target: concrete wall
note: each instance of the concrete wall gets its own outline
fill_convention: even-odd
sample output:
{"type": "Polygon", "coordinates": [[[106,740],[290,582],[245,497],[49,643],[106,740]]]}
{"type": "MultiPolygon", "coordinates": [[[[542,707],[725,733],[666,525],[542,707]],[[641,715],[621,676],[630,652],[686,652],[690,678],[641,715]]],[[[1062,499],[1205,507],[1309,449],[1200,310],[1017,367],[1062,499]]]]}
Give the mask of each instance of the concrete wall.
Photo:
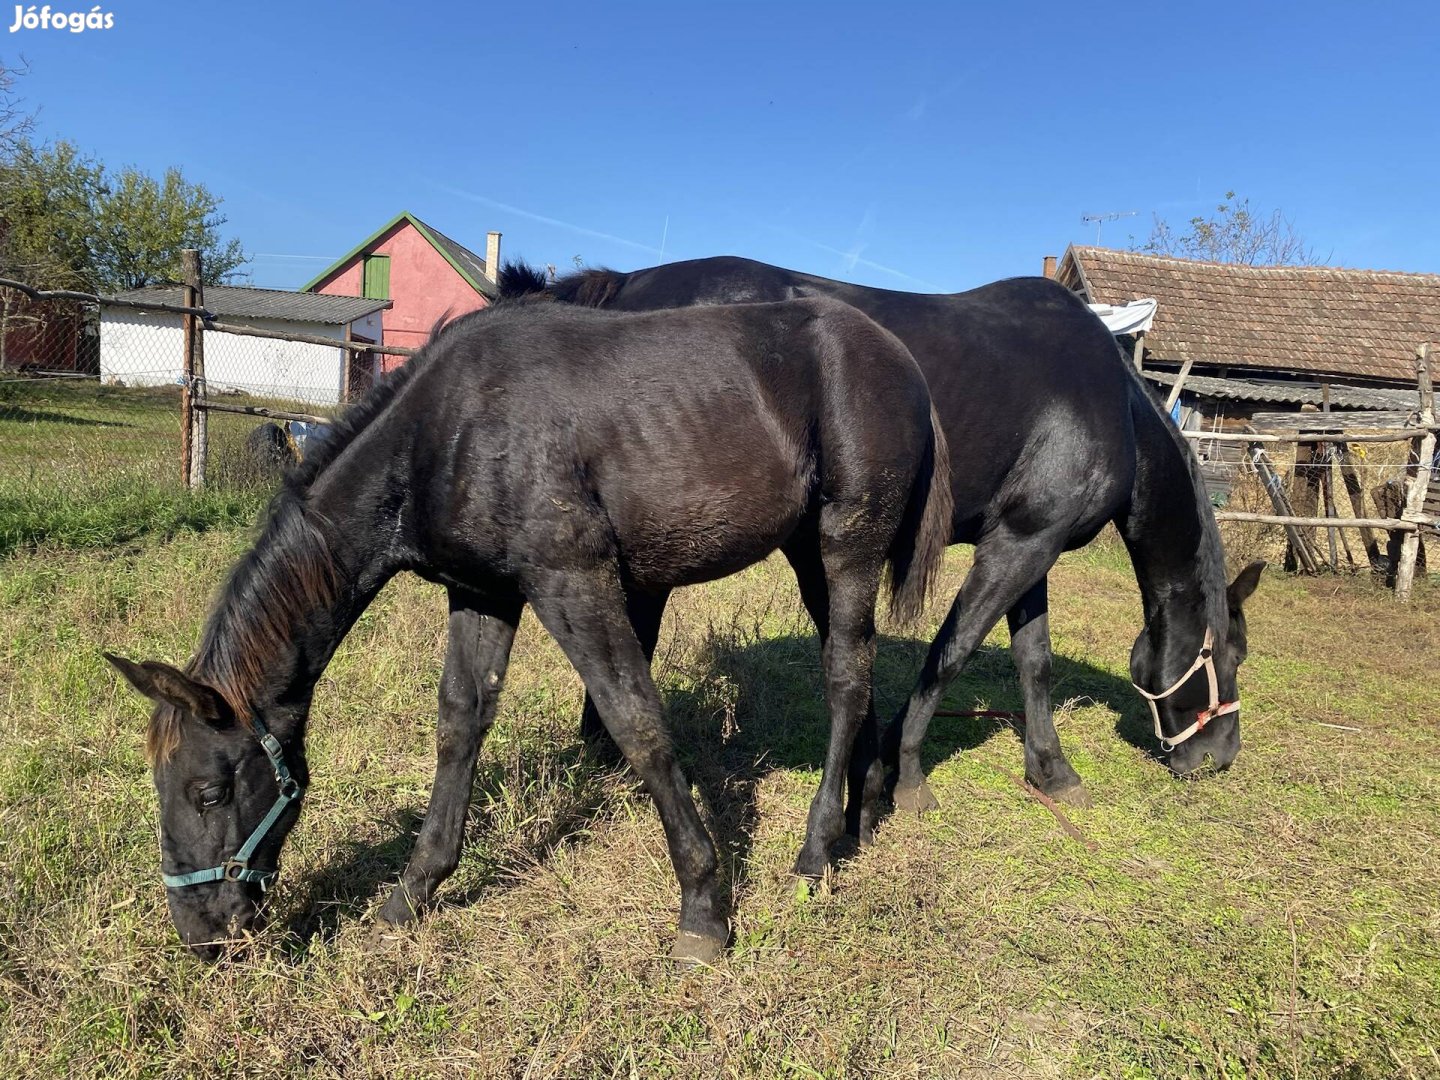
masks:
{"type": "MultiPolygon", "coordinates": [[[[342,393],[343,351],[339,348],[213,332],[204,334],[206,379],[211,394],[237,390],[260,397],[318,405],[338,404],[342,393]]],[[[180,315],[107,308],[101,318],[100,367],[102,382],[120,381],[133,386],[172,384],[180,380],[183,360],[180,315]]],[[[343,340],[345,327],[275,320],[247,319],[247,326],[343,340]]]]}

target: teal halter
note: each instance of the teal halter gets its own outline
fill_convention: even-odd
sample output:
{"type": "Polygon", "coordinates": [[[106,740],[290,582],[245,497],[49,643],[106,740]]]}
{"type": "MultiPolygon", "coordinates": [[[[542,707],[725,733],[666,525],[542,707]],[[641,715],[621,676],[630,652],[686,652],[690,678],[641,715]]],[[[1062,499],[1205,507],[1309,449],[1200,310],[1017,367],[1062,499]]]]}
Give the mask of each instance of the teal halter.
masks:
{"type": "Polygon", "coordinates": [[[285,762],[281,745],[256,716],[251,722],[261,745],[271,762],[279,790],[275,803],[234,856],[219,866],[178,875],[162,873],[162,880],[167,887],[176,888],[221,881],[258,883],[262,891],[268,890],[278,874],[278,869],[260,870],[248,866],[252,855],[290,803],[299,799],[304,789],[292,776],[285,762]]]}

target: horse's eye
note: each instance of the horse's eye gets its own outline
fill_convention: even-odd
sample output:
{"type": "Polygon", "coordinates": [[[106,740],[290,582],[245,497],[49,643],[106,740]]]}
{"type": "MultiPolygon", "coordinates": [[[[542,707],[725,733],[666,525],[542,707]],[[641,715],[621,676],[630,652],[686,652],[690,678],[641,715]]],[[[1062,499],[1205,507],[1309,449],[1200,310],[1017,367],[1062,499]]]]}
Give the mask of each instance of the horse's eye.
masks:
{"type": "Polygon", "coordinates": [[[199,794],[199,806],[203,810],[216,808],[228,801],[229,794],[228,787],[224,785],[217,785],[202,790],[199,794]]]}

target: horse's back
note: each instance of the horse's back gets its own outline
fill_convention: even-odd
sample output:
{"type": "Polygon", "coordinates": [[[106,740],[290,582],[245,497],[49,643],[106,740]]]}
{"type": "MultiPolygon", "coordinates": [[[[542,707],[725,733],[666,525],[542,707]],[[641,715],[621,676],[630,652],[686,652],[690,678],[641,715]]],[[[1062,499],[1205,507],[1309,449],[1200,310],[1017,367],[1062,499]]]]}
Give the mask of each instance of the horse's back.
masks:
{"type": "Polygon", "coordinates": [[[1004,518],[1017,529],[1041,528],[1061,519],[1070,521],[1076,543],[1086,541],[1127,499],[1136,466],[1132,417],[1140,392],[1106,328],[1069,289],[1047,278],[1013,278],[955,294],[919,294],[862,287],[728,256],[662,266],[617,276],[609,283],[606,305],[626,311],[696,304],[829,296],[856,307],[903,342],[923,373],[949,441],[956,541],[973,541],[1004,518]]]}
{"type": "MultiPolygon", "coordinates": [[[[628,578],[640,586],[676,586],[723,576],[764,557],[787,540],[822,495],[829,465],[857,457],[855,447],[873,447],[888,458],[917,452],[903,440],[881,440],[882,423],[856,415],[866,398],[862,382],[875,382],[884,405],[880,415],[929,410],[923,380],[902,345],[863,315],[838,301],[819,299],[791,302],[617,315],[547,304],[471,318],[437,362],[433,425],[453,445],[490,447],[466,456],[504,474],[501,483],[471,487],[511,492],[539,533],[553,528],[557,549],[609,545],[620,555],[628,578]]],[[[483,517],[486,509],[477,505],[468,516],[483,517]]]]}

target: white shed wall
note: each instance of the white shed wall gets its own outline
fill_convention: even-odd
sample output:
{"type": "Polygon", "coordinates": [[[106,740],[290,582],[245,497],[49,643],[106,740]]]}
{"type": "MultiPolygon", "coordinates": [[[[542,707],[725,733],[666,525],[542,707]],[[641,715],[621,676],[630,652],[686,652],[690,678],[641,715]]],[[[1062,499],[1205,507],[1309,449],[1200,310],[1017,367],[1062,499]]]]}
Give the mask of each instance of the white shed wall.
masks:
{"type": "MultiPolygon", "coordinates": [[[[282,399],[318,405],[340,403],[342,396],[343,351],[339,348],[213,332],[205,333],[205,371],[209,392],[241,391],[260,397],[282,399]]],[[[129,385],[157,385],[180,381],[183,351],[179,315],[106,308],[101,317],[100,365],[102,382],[118,379],[129,385]]],[[[303,334],[343,341],[345,327],[275,320],[249,319],[246,324],[262,329],[303,334]]]]}

